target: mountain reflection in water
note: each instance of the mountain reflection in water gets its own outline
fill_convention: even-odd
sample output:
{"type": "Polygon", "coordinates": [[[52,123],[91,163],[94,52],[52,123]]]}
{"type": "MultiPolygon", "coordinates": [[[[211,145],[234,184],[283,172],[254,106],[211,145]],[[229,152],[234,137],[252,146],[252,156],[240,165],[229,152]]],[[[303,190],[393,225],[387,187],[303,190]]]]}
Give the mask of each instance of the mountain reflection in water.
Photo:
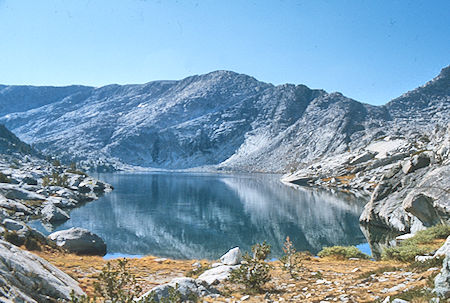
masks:
{"type": "MultiPolygon", "coordinates": [[[[323,246],[342,245],[354,245],[367,242],[360,229],[358,219],[364,205],[364,201],[345,194],[309,188],[291,187],[281,183],[278,176],[270,175],[238,175],[175,173],[113,173],[98,175],[100,179],[110,183],[115,187],[114,191],[93,202],[70,212],[71,219],[54,229],[60,230],[72,227],[81,227],[86,228],[102,237],[107,244],[109,254],[151,255],[185,259],[216,259],[229,249],[237,245],[248,252],[252,244],[266,240],[272,247],[272,257],[282,256],[282,247],[286,236],[290,237],[298,251],[308,250],[316,254],[323,246]]],[[[46,234],[50,233],[37,223],[33,224],[46,234]]]]}

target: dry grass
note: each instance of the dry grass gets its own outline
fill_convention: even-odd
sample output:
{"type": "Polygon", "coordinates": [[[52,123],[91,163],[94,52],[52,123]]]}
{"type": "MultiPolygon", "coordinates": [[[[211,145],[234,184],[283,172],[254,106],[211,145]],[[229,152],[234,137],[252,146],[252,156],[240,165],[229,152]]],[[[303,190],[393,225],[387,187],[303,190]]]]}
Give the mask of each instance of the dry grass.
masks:
{"type": "MultiPolygon", "coordinates": [[[[281,270],[281,263],[277,261],[271,263],[274,267],[272,274],[273,280],[264,286],[264,290],[269,293],[270,298],[275,301],[280,301],[280,297],[289,302],[318,302],[326,299],[331,301],[343,294],[351,298],[350,302],[373,302],[376,296],[385,297],[397,293],[382,293],[383,289],[392,287],[405,282],[406,276],[397,277],[393,274],[389,275],[389,280],[380,282],[372,279],[371,275],[382,277],[385,269],[393,269],[399,274],[406,271],[406,264],[390,261],[380,261],[358,260],[353,261],[337,260],[330,258],[312,258],[306,259],[302,262],[303,270],[300,274],[300,279],[294,280],[285,272],[281,270]],[[321,280],[330,281],[325,283],[320,284],[321,280]]],[[[139,259],[129,259],[129,269],[137,278],[144,292],[159,284],[165,283],[176,277],[184,276],[192,270],[192,265],[196,260],[159,260],[155,257],[149,256],[139,259]]],[[[89,294],[93,294],[93,283],[97,274],[107,262],[104,258],[93,256],[82,256],[67,254],[55,250],[37,253],[79,281],[82,288],[89,294]]],[[[234,301],[245,295],[244,289],[237,285],[226,283],[219,288],[234,301]]],[[[419,273],[413,273],[414,282],[408,282],[408,287],[425,287],[427,278],[433,273],[428,271],[419,273]]],[[[265,302],[264,294],[250,297],[246,302],[265,302]]],[[[228,298],[224,296],[216,299],[204,298],[205,302],[225,302],[228,298]]],[[[208,266],[211,262],[201,259],[202,266],[208,266]]]]}
{"type": "Polygon", "coordinates": [[[328,182],[332,180],[333,178],[337,179],[340,183],[345,184],[349,183],[349,181],[355,178],[355,174],[352,174],[348,175],[332,177],[322,178],[321,180],[324,182],[328,182]]]}

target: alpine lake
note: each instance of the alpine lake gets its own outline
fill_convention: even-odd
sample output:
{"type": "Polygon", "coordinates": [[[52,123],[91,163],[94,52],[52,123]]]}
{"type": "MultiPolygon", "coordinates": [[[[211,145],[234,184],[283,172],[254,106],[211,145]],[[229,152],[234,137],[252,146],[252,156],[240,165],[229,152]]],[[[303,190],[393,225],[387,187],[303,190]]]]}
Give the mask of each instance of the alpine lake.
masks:
{"type": "Polygon", "coordinates": [[[238,246],[244,251],[250,251],[252,245],[265,241],[272,246],[271,258],[279,258],[283,253],[284,240],[289,236],[297,251],[309,251],[316,255],[324,246],[345,245],[355,245],[362,251],[370,254],[369,246],[359,226],[359,217],[366,201],[349,194],[318,189],[283,184],[280,180],[281,175],[251,174],[220,174],[198,173],[148,172],[146,173],[103,173],[94,176],[113,185],[115,190],[95,200],[71,211],[69,220],[60,225],[43,225],[37,221],[30,224],[46,235],[52,232],[73,227],[80,227],[88,229],[103,238],[107,245],[108,254],[104,258],[127,257],[149,255],[178,259],[217,259],[229,249],[238,246]]]}

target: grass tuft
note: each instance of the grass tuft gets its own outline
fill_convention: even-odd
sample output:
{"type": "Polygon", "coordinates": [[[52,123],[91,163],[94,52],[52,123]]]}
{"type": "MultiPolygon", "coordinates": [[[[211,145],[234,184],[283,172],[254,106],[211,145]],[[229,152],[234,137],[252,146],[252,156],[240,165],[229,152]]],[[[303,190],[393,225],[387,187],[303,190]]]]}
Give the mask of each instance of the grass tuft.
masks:
{"type": "Polygon", "coordinates": [[[426,255],[431,253],[439,247],[440,243],[436,240],[445,239],[450,235],[450,226],[446,225],[437,225],[424,230],[420,231],[413,237],[402,242],[397,246],[384,249],[382,253],[382,260],[395,260],[403,262],[414,262],[417,255],[426,255]]]}
{"type": "Polygon", "coordinates": [[[347,259],[352,258],[367,259],[371,258],[366,254],[362,253],[359,249],[354,246],[334,246],[332,247],[326,247],[321,251],[318,254],[319,257],[333,257],[337,259],[347,259]]]}

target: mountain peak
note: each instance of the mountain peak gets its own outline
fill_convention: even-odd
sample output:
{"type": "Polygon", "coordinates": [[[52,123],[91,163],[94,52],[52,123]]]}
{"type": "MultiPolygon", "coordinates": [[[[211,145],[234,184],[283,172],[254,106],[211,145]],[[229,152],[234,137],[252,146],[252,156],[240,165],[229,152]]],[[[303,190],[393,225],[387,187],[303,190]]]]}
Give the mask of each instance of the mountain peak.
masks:
{"type": "Polygon", "coordinates": [[[450,78],[450,65],[448,66],[443,68],[437,78],[437,79],[450,78]]]}

